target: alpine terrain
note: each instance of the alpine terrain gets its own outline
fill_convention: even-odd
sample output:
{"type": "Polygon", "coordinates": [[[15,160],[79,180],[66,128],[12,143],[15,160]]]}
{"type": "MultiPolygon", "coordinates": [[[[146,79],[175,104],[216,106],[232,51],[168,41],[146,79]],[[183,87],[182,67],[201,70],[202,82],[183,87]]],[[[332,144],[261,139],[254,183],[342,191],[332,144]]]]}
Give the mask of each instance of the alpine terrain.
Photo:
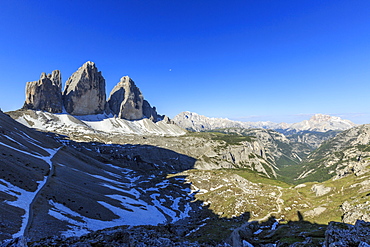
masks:
{"type": "Polygon", "coordinates": [[[370,246],[370,125],[358,125],[338,117],[318,114],[300,123],[242,122],[218,118],[210,118],[185,111],[172,119],[160,114],[145,98],[131,77],[123,76],[107,97],[105,79],[94,62],[87,62],[67,79],[63,90],[60,70],[55,70],[50,74],[42,73],[40,79],[26,84],[26,98],[22,109],[5,113],[0,111],[0,246],[241,246],[370,246]]]}

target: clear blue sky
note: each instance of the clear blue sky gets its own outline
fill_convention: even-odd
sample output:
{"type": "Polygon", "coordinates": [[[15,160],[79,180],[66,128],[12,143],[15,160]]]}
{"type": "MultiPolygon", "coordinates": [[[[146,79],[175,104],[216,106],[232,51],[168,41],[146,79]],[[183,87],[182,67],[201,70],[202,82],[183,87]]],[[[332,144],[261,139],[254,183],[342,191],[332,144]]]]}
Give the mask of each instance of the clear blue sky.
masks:
{"type": "Polygon", "coordinates": [[[108,94],[123,75],[131,76],[148,101],[157,107],[158,112],[172,117],[183,111],[190,111],[212,117],[226,117],[231,119],[247,121],[269,120],[277,122],[294,122],[309,118],[314,113],[332,114],[360,123],[370,123],[370,0],[308,0],[304,1],[290,0],[278,1],[274,0],[214,1],[189,0],[127,1],[47,1],[1,0],[0,5],[1,12],[0,19],[0,107],[5,111],[14,110],[23,106],[26,81],[38,80],[41,72],[51,73],[55,69],[61,70],[63,82],[86,61],[94,61],[106,80],[108,94]]]}

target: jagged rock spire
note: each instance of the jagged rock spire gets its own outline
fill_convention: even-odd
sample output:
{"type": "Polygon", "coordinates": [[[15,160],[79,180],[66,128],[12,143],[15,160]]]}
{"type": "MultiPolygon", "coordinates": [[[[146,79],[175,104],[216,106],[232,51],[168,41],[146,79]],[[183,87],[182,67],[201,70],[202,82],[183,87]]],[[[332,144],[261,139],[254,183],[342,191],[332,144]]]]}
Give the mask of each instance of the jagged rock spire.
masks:
{"type": "Polygon", "coordinates": [[[106,101],[105,80],[101,73],[97,68],[94,63],[89,61],[84,64],[69,78],[66,84],[63,94],[63,101],[65,108],[67,112],[73,115],[86,115],[99,114],[104,113],[106,105],[106,101]]]}
{"type": "Polygon", "coordinates": [[[133,80],[129,76],[125,76],[121,78],[119,83],[114,87],[110,94],[108,101],[109,106],[112,112],[120,118],[131,120],[136,120],[144,118],[143,111],[143,97],[141,92],[139,88],[135,84],[133,80]]]}
{"type": "Polygon", "coordinates": [[[58,113],[62,112],[63,106],[62,102],[61,85],[61,75],[59,70],[55,70],[50,74],[42,73],[39,80],[31,82],[27,82],[26,87],[26,99],[23,108],[24,109],[40,110],[54,113],[58,113]]]}

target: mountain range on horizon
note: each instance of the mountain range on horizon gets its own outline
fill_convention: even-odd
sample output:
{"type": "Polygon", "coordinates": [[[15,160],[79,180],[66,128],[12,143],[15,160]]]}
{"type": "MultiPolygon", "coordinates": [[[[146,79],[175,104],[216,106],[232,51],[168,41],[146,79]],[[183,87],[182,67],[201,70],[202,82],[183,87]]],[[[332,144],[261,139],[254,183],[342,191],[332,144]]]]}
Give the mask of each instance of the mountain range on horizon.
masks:
{"type": "Polygon", "coordinates": [[[304,120],[300,122],[291,124],[287,123],[276,123],[269,121],[248,122],[236,121],[225,118],[212,118],[186,111],[174,116],[173,121],[185,129],[195,131],[205,131],[214,129],[231,128],[247,128],[245,129],[256,128],[271,129],[286,133],[294,133],[302,131],[323,132],[334,130],[342,131],[356,126],[358,126],[349,120],[342,119],[339,117],[321,114],[315,114],[308,120],[304,120]]]}

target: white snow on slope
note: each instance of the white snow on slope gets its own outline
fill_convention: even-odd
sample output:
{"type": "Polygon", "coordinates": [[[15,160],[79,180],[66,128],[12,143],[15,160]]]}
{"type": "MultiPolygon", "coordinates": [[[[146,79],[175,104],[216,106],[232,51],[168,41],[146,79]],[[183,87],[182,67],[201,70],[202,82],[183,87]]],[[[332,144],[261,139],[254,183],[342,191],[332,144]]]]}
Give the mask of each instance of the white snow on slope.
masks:
{"type": "MultiPolygon", "coordinates": [[[[22,218],[22,224],[20,230],[11,237],[15,238],[24,235],[25,230],[29,220],[29,214],[31,205],[40,190],[42,189],[46,182],[48,177],[46,175],[42,181],[37,181],[38,185],[36,191],[32,192],[27,191],[20,188],[11,184],[4,180],[0,179],[0,190],[8,194],[17,198],[15,201],[4,201],[9,205],[11,205],[23,209],[25,212],[22,218]]],[[[28,137],[33,144],[34,145],[44,150],[49,153],[49,156],[41,156],[37,155],[21,150],[0,142],[0,145],[7,147],[21,153],[40,159],[44,161],[49,165],[49,169],[52,169],[52,164],[51,160],[56,153],[57,153],[59,149],[52,149],[44,148],[38,145],[34,139],[28,137]]],[[[22,146],[22,144],[16,141],[11,138],[6,136],[7,138],[12,140],[22,146]]]]}
{"type": "MultiPolygon", "coordinates": [[[[110,164],[105,164],[109,172],[104,172],[100,175],[84,172],[84,174],[97,179],[96,183],[112,190],[98,200],[98,203],[111,211],[117,218],[110,221],[99,220],[89,218],[63,205],[50,200],[49,203],[51,207],[47,213],[57,219],[66,222],[69,229],[61,234],[65,236],[78,236],[95,230],[122,225],[128,225],[132,226],[141,225],[156,225],[170,221],[173,222],[188,217],[191,210],[191,199],[167,195],[165,191],[161,191],[171,185],[170,180],[166,179],[153,185],[147,183],[156,176],[152,175],[143,179],[142,175],[138,176],[135,171],[110,164]],[[121,176],[123,179],[111,179],[110,177],[117,178],[109,174],[115,171],[111,169],[116,169],[115,175],[121,176]],[[112,205],[111,198],[122,206],[112,205]],[[142,187],[142,183],[146,186],[153,186],[151,187],[142,187]]],[[[175,180],[184,181],[183,177],[175,180]]],[[[187,192],[187,190],[183,189],[182,190],[187,192]]]]}
{"type": "MultiPolygon", "coordinates": [[[[53,207],[49,210],[49,214],[55,218],[69,223],[69,229],[61,234],[67,237],[74,236],[80,236],[89,232],[106,228],[124,225],[130,225],[132,226],[145,224],[154,225],[165,222],[166,218],[154,207],[146,204],[145,202],[141,201],[143,207],[137,207],[131,206],[132,211],[125,210],[121,208],[115,207],[103,201],[99,201],[100,204],[108,209],[118,216],[120,218],[109,221],[104,221],[85,217],[63,205],[49,200],[49,204],[53,207]]],[[[119,195],[111,195],[111,197],[121,201],[128,201],[130,200],[119,195]]],[[[132,203],[138,203],[136,200],[132,203]]],[[[127,204],[125,204],[126,208],[127,204]]]]}
{"type": "Polygon", "coordinates": [[[65,113],[55,114],[39,111],[31,111],[35,114],[31,114],[27,111],[26,113],[16,119],[19,122],[28,127],[46,131],[55,132],[73,133],[78,132],[88,134],[99,132],[114,134],[124,134],[147,135],[164,135],[177,136],[186,134],[186,131],[174,124],[168,124],[163,121],[160,121],[155,123],[148,119],[145,119],[133,121],[126,120],[104,115],[80,116],[73,116],[65,113]]]}

